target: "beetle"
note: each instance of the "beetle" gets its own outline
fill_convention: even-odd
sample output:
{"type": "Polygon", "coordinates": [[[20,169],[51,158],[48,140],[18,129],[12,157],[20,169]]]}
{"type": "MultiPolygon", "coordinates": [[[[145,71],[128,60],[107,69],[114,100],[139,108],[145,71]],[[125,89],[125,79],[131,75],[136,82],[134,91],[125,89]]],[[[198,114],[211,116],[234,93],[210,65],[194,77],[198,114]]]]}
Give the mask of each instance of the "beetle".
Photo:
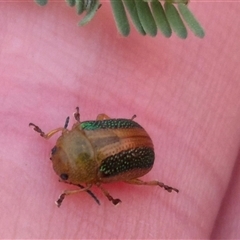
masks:
{"type": "Polygon", "coordinates": [[[114,199],[105,188],[102,187],[102,184],[120,181],[131,184],[142,185],[160,186],[169,192],[179,192],[179,190],[158,181],[143,181],[139,178],[149,172],[153,167],[155,155],[153,143],[150,137],[143,127],[134,121],[135,115],[130,119],[113,119],[104,114],[99,114],[96,120],[85,121],[81,122],[80,119],[79,107],[77,107],[73,117],[77,120],[70,131],[67,129],[69,121],[69,116],[66,120],[64,127],[57,128],[45,134],[37,125],[30,123],[28,124],[45,139],[50,139],[55,133],[62,132],[61,136],[57,139],[56,144],[52,149],[50,158],[52,162],[54,170],[63,182],[78,186],[82,189],[71,190],[67,190],[62,193],[56,203],[59,208],[66,196],[84,191],[87,191],[97,201],[95,196],[89,189],[94,185],[98,186],[105,196],[115,205],[122,201],[119,199],[114,199]],[[84,188],[81,184],[85,184],[84,188]]]}

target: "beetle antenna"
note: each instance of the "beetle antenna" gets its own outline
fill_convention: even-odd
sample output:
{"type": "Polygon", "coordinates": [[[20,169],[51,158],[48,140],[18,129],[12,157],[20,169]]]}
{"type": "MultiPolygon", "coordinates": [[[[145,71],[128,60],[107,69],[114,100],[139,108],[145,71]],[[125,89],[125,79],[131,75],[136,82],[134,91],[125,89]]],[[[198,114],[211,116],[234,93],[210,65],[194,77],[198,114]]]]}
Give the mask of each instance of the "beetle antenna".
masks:
{"type": "Polygon", "coordinates": [[[64,129],[67,129],[69,122],[69,118],[70,120],[69,115],[66,119],[64,126],[64,129]]]}

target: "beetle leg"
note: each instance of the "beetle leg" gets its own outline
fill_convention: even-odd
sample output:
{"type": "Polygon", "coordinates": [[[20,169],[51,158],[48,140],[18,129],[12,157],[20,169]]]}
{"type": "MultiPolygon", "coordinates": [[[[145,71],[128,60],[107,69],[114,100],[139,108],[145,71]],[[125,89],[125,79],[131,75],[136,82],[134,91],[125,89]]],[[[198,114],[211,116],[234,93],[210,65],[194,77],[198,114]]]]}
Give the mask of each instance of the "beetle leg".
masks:
{"type": "MultiPolygon", "coordinates": [[[[100,205],[100,201],[99,200],[91,190],[87,189],[88,190],[85,190],[96,202],[99,206],[100,205]]],[[[79,184],[76,186],[78,186],[82,189],[84,189],[84,186],[83,186],[79,184]]]]}
{"type": "Polygon", "coordinates": [[[80,118],[79,107],[76,107],[76,112],[74,113],[74,117],[77,122],[80,122],[80,118]]]}
{"type": "Polygon", "coordinates": [[[111,196],[107,190],[103,188],[100,184],[98,185],[97,183],[97,185],[108,199],[110,201],[115,205],[119,204],[120,202],[121,204],[121,200],[119,199],[115,199],[111,196]]]}
{"type": "MultiPolygon", "coordinates": [[[[88,190],[85,190],[96,202],[99,206],[100,205],[100,201],[99,200],[95,195],[90,189],[86,189],[88,190]]],[[[84,185],[78,184],[73,184],[69,182],[67,182],[67,184],[74,185],[80,187],[82,189],[87,188],[83,186],[84,185]]],[[[63,180],[59,179],[59,182],[65,182],[63,180]]]]}
{"type": "Polygon", "coordinates": [[[178,189],[174,188],[164,184],[164,183],[158,181],[152,180],[154,181],[148,181],[146,182],[139,179],[131,179],[133,180],[129,180],[125,181],[126,183],[140,185],[156,186],[159,186],[163,188],[169,192],[170,192],[174,191],[178,193],[179,191],[178,189]]]}
{"type": "Polygon", "coordinates": [[[44,138],[48,139],[58,132],[61,131],[65,130],[66,129],[61,127],[56,129],[55,129],[46,134],[36,125],[32,123],[29,123],[29,126],[34,128],[32,129],[40,134],[40,136],[42,136],[44,138]]]}
{"type": "Polygon", "coordinates": [[[88,189],[91,188],[92,185],[89,185],[80,189],[74,190],[66,190],[60,195],[58,199],[55,203],[58,207],[60,207],[63,201],[67,195],[70,195],[85,191],[86,191],[90,190],[88,189]]]}
{"type": "Polygon", "coordinates": [[[133,120],[137,117],[135,113],[130,120],[133,120]]]}

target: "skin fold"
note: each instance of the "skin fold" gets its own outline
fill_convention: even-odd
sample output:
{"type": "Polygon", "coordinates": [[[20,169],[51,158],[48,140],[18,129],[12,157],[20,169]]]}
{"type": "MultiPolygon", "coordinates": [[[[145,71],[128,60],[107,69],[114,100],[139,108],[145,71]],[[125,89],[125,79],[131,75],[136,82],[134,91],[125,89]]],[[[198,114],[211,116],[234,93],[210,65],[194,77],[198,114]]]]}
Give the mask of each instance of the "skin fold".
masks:
{"type": "Polygon", "coordinates": [[[129,38],[124,38],[118,34],[115,27],[109,3],[105,2],[90,24],[82,28],[77,27],[78,15],[63,2],[51,2],[46,6],[41,8],[32,2],[20,1],[0,2],[1,17],[0,40],[1,45],[0,60],[0,100],[1,106],[0,133],[0,182],[1,188],[0,209],[1,238],[14,238],[111,239],[154,239],[173,238],[177,239],[240,238],[238,227],[240,212],[239,201],[240,169],[239,162],[240,122],[240,68],[239,33],[237,29],[240,23],[239,15],[240,3],[191,2],[189,6],[205,29],[206,35],[204,39],[197,39],[191,32],[186,40],[182,40],[173,35],[169,40],[160,35],[155,38],[140,36],[133,28],[129,38]],[[113,197],[122,199],[122,203],[116,207],[108,201],[97,187],[91,189],[101,202],[100,206],[85,192],[66,197],[61,207],[57,208],[54,202],[63,191],[77,188],[58,181],[58,177],[53,171],[49,156],[58,136],[54,136],[48,140],[42,138],[27,125],[31,122],[37,124],[45,132],[64,126],[66,117],[70,116],[69,129],[75,121],[72,115],[76,106],[80,106],[80,117],[82,121],[96,119],[98,114],[103,113],[115,118],[130,118],[136,113],[136,121],[149,133],[154,144],[156,157],[153,169],[141,179],[148,181],[157,180],[179,189],[179,193],[169,193],[161,188],[153,186],[139,186],[121,183],[104,184],[113,197]]]}

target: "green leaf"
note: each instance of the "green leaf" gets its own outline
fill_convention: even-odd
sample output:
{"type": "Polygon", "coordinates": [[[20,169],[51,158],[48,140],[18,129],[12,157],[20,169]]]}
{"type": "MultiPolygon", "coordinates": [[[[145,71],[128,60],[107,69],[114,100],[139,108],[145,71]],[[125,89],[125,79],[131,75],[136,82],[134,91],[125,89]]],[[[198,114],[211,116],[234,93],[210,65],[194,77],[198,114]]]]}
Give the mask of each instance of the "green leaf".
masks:
{"type": "MultiPolygon", "coordinates": [[[[119,32],[124,36],[128,36],[130,32],[129,17],[137,30],[142,35],[156,36],[159,29],[165,37],[170,37],[173,30],[180,38],[187,39],[187,30],[184,24],[188,25],[192,32],[198,37],[203,38],[205,34],[204,30],[187,6],[190,0],[111,0],[111,4],[115,21],[119,32]],[[164,8],[163,7],[161,1],[165,1],[164,8]],[[178,5],[178,10],[176,9],[175,5],[178,5]]],[[[79,23],[80,26],[87,24],[95,15],[101,5],[98,0],[65,0],[69,7],[75,6],[77,14],[81,14],[85,12],[86,14],[79,23]]],[[[47,4],[49,0],[33,0],[39,5],[43,6],[47,4]]]]}
{"type": "Polygon", "coordinates": [[[161,4],[158,0],[153,0],[151,3],[151,7],[157,26],[163,34],[166,37],[170,37],[172,33],[172,31],[166,16],[163,8],[161,4]]]}
{"type": "Polygon", "coordinates": [[[48,0],[35,0],[35,2],[41,6],[43,6],[47,4],[48,0]]]}
{"type": "Polygon", "coordinates": [[[135,0],[135,2],[137,9],[138,15],[143,28],[145,32],[151,36],[156,36],[157,32],[157,27],[155,21],[153,17],[150,9],[148,3],[143,1],[144,0],[135,0]]]}
{"type": "Polygon", "coordinates": [[[125,6],[128,11],[128,12],[130,15],[132,21],[138,32],[143,35],[146,35],[146,32],[145,32],[139,19],[139,18],[136,7],[135,2],[132,0],[123,0],[125,6]]]}
{"type": "Polygon", "coordinates": [[[130,32],[130,28],[126,13],[122,0],[111,0],[111,4],[113,11],[115,21],[117,25],[117,27],[120,33],[124,36],[128,36],[130,32]]]}
{"type": "Polygon", "coordinates": [[[192,13],[190,11],[186,5],[181,3],[179,3],[178,6],[179,11],[181,14],[183,18],[189,27],[193,32],[195,35],[201,38],[203,38],[205,35],[205,33],[203,29],[192,13]]]}
{"type": "Polygon", "coordinates": [[[172,28],[179,37],[185,39],[187,38],[187,30],[177,10],[173,4],[168,2],[165,2],[164,6],[166,15],[169,22],[172,28]]]}

